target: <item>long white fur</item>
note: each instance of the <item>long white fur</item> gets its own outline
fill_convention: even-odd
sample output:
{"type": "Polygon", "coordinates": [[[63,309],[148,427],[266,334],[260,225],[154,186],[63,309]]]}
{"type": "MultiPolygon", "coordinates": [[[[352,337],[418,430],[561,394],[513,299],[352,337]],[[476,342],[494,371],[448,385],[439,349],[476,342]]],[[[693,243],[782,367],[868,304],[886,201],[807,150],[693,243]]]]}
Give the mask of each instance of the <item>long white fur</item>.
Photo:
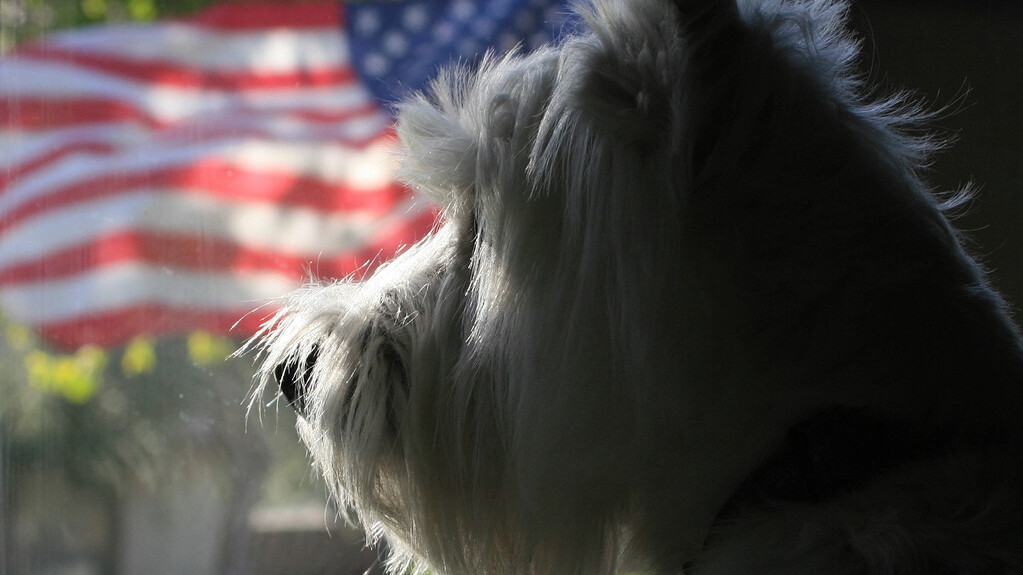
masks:
{"type": "MultiPolygon", "coordinates": [[[[888,382],[894,338],[882,333],[874,350],[867,340],[871,328],[900,324],[907,338],[924,338],[923,327],[872,316],[877,295],[931,284],[972,295],[961,316],[978,317],[956,328],[992,341],[992,371],[1018,369],[1018,336],[918,173],[935,144],[911,133],[921,115],[901,95],[873,101],[851,69],[858,45],[844,30],[846,5],[828,0],[739,1],[740,36],[721,1],[597,0],[579,7],[591,30],[536,53],[489,57],[477,71],[454,68],[401,107],[398,126],[406,181],[444,206],[446,219],[435,232],[363,281],[315,285],[295,293],[259,337],[263,386],[269,386],[275,366],[318,355],[309,377],[300,432],[338,501],[374,537],[388,539],[391,570],[464,574],[600,574],[629,569],[705,573],[910,573],[905,557],[932,549],[913,532],[922,519],[890,520],[906,533],[850,550],[850,525],[874,525],[873,507],[902,495],[899,482],[924,482],[924,497],[986,508],[995,498],[980,501],[925,478],[946,472],[963,485],[984,462],[970,454],[935,468],[921,466],[823,507],[799,506],[724,524],[718,514],[749,474],[783,443],[786,431],[803,417],[830,406],[863,407],[919,422],[976,424],[997,404],[995,422],[1012,420],[1020,395],[1007,384],[976,400],[958,387],[932,397],[917,381],[888,382]],[[708,115],[725,101],[730,114],[709,126],[708,115]],[[920,253],[936,262],[917,270],[920,253]],[[709,28],[687,30],[689,18],[709,28]]],[[[991,551],[1019,562],[1019,549],[991,551]]],[[[898,517],[915,503],[887,507],[898,517]]],[[[960,301],[942,291],[933,301],[960,301]]],[[[1014,497],[996,503],[1012,509],[1014,497]]]]}

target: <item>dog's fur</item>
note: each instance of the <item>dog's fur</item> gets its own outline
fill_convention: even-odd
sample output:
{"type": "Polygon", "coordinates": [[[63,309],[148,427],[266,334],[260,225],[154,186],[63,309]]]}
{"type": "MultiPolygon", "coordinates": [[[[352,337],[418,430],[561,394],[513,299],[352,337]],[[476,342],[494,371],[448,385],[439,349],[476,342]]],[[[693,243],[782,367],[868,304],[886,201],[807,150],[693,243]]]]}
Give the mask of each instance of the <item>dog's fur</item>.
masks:
{"type": "Polygon", "coordinates": [[[553,48],[486,60],[477,72],[455,69],[401,107],[398,126],[407,182],[445,207],[445,217],[434,233],[365,280],[313,286],[294,295],[261,335],[263,383],[276,377],[301,415],[300,431],[338,499],[374,536],[388,539],[396,574],[409,566],[453,574],[595,574],[625,571],[704,574],[986,574],[1023,572],[1020,439],[1023,363],[1018,330],[941,211],[944,205],[918,175],[934,145],[916,129],[921,115],[903,97],[873,98],[851,68],[858,46],[844,29],[845,5],[826,0],[597,0],[581,9],[589,28],[553,48]]]}

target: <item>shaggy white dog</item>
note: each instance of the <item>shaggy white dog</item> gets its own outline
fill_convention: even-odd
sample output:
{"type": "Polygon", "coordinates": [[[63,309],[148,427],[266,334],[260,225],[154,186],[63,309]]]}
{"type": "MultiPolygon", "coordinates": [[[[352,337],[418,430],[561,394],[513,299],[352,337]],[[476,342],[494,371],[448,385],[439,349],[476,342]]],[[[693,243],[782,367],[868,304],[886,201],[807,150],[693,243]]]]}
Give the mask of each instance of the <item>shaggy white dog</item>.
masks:
{"type": "Polygon", "coordinates": [[[1023,374],[1020,339],[1002,301],[964,250],[918,171],[934,146],[916,132],[919,115],[900,97],[875,100],[850,70],[858,46],[844,30],[845,5],[828,0],[596,0],[580,9],[590,28],[549,49],[487,60],[478,71],[452,70],[400,108],[399,125],[407,182],[445,207],[445,220],[434,233],[365,280],[313,286],[294,295],[261,335],[263,384],[275,379],[301,414],[300,431],[339,501],[374,536],[388,539],[394,573],[413,566],[450,574],[597,574],[628,571],[668,574],[1006,574],[1023,572],[1023,511],[1020,475],[1023,374]]]}

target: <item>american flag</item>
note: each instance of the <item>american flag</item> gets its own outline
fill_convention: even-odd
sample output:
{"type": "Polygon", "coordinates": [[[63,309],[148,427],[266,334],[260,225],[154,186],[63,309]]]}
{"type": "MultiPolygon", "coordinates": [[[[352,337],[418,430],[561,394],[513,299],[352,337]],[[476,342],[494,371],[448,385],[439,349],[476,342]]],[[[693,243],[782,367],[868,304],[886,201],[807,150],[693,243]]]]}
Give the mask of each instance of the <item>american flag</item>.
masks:
{"type": "Polygon", "coordinates": [[[532,48],[566,27],[564,3],[554,0],[425,0],[404,2],[234,2],[217,5],[191,18],[140,25],[107,25],[58,33],[25,45],[0,59],[0,304],[7,319],[30,326],[55,345],[71,349],[85,344],[114,345],[140,334],[165,335],[201,329],[244,336],[253,332],[267,314],[250,311],[312,278],[337,278],[364,272],[429,231],[436,219],[435,209],[394,181],[390,103],[403,93],[416,89],[451,59],[474,60],[487,49],[532,48]]]}

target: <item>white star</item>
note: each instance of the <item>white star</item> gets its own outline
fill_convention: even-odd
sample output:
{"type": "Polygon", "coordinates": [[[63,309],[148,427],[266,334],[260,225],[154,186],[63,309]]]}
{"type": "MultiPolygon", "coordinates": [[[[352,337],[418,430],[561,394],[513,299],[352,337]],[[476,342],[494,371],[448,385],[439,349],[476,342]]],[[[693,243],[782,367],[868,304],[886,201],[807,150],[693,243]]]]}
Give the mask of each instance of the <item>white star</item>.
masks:
{"type": "Polygon", "coordinates": [[[386,34],[382,43],[383,48],[391,57],[400,57],[406,54],[409,47],[409,43],[406,37],[401,33],[392,31],[386,34]]]}
{"type": "Polygon", "coordinates": [[[442,20],[433,28],[433,36],[435,41],[441,44],[448,44],[454,39],[455,33],[455,26],[448,21],[442,20]]]}
{"type": "Polygon", "coordinates": [[[404,10],[402,21],[404,27],[408,30],[414,32],[418,32],[424,29],[429,22],[429,15],[425,7],[421,5],[411,5],[404,10]]]}
{"type": "Polygon", "coordinates": [[[454,18],[459,21],[464,22],[468,21],[475,14],[476,8],[471,0],[456,0],[451,7],[451,13],[454,18]]]}
{"type": "Polygon", "coordinates": [[[365,71],[372,76],[382,76],[386,74],[390,71],[391,65],[390,60],[380,53],[371,53],[366,56],[363,63],[365,71]]]}
{"type": "Polygon", "coordinates": [[[381,23],[379,13],[375,10],[366,8],[360,11],[354,24],[354,29],[360,34],[366,36],[371,35],[378,31],[381,23]]]}

